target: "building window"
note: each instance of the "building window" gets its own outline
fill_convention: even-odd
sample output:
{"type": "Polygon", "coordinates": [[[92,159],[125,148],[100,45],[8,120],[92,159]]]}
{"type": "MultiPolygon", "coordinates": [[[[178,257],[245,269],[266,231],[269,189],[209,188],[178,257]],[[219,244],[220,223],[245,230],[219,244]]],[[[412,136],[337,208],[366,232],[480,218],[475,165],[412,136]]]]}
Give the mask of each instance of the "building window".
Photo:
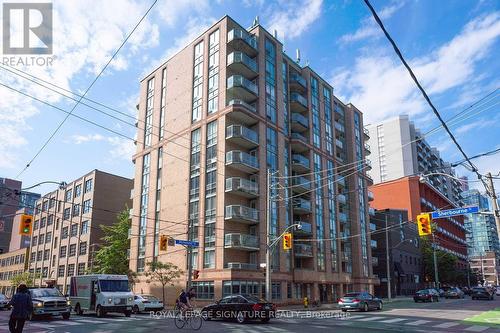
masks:
{"type": "Polygon", "coordinates": [[[49,260],[50,256],[50,250],[46,249],[45,251],[44,249],[43,256],[43,260],[49,260]]]}
{"type": "Polygon", "coordinates": [[[74,190],[75,192],[74,194],[75,198],[80,196],[81,194],[81,189],[82,185],[80,184],[78,185],[76,185],[74,190]]]}
{"type": "Polygon", "coordinates": [[[54,239],[54,243],[53,248],[57,248],[58,241],[58,237],[55,237],[54,239]]]}
{"type": "Polygon", "coordinates": [[[39,243],[40,245],[44,243],[44,234],[40,234],[39,237],[39,243]]]}
{"type": "Polygon", "coordinates": [[[204,268],[215,268],[215,250],[205,250],[204,255],[204,268]]]}
{"type": "Polygon", "coordinates": [[[89,193],[91,190],[92,192],[93,180],[91,179],[89,179],[85,181],[84,193],[89,193]]]}
{"type": "Polygon", "coordinates": [[[276,111],[276,47],[274,43],[270,40],[266,38],[265,43],[265,74],[266,106],[266,116],[272,123],[276,123],[277,114],[276,111]]]}
{"type": "Polygon", "coordinates": [[[199,299],[214,299],[214,282],[212,281],[205,281],[201,282],[192,282],[192,287],[194,287],[196,291],[196,298],[199,299]]]}
{"type": "Polygon", "coordinates": [[[80,263],[79,262],[78,267],[77,275],[84,275],[85,273],[86,264],[84,263],[80,263]]]}
{"type": "Polygon", "coordinates": [[[38,238],[38,236],[33,236],[32,239],[32,246],[36,246],[38,243],[37,244],[38,238]]]}
{"type": "Polygon", "coordinates": [[[153,117],[154,99],[154,77],[149,79],[147,83],[147,95],[146,99],[147,99],[145,118],[144,143],[144,147],[147,147],[151,145],[152,134],[153,130],[153,126],[152,121],[153,117]]]}
{"type": "Polygon", "coordinates": [[[272,283],[272,299],[280,300],[281,298],[281,283],[279,282],[274,282],[276,283],[272,283]]]}
{"type": "Polygon", "coordinates": [[[42,228],[46,226],[46,217],[42,217],[40,221],[40,228],[42,228]]]}
{"type": "Polygon", "coordinates": [[[87,242],[81,242],[79,246],[79,255],[83,255],[87,254],[87,242]]]}
{"type": "Polygon", "coordinates": [[[193,93],[192,116],[192,121],[193,123],[201,120],[202,105],[203,77],[203,62],[204,46],[204,42],[200,41],[194,48],[194,59],[193,82],[193,93]]]}
{"type": "Polygon", "coordinates": [[[62,230],[61,239],[66,239],[68,236],[68,227],[63,227],[62,230]]]}
{"type": "Polygon", "coordinates": [[[37,261],[42,261],[43,255],[43,250],[42,252],[41,250],[37,252],[37,261]]]}
{"type": "Polygon", "coordinates": [[[65,266],[63,265],[59,265],[58,270],[58,277],[64,277],[65,273],[65,266]]]}
{"type": "Polygon", "coordinates": [[[162,79],[161,100],[160,116],[159,133],[159,140],[163,139],[164,135],[165,114],[166,104],[166,86],[167,80],[166,73],[167,69],[163,67],[162,74],[162,79]]]}
{"type": "Polygon", "coordinates": [[[261,297],[264,292],[265,294],[265,288],[263,283],[258,281],[234,280],[236,281],[223,281],[223,297],[233,294],[248,294],[256,296],[261,297]]]}
{"type": "Polygon", "coordinates": [[[68,277],[74,276],[75,264],[69,264],[68,267],[68,271],[67,273],[68,277]]]}
{"type": "Polygon", "coordinates": [[[66,257],[67,250],[67,246],[61,246],[60,249],[59,257],[62,258],[66,257]]]}
{"type": "Polygon", "coordinates": [[[70,227],[70,236],[72,237],[76,237],[78,234],[78,225],[76,224],[72,224],[70,227]]]}
{"type": "Polygon", "coordinates": [[[142,178],[141,191],[140,214],[139,224],[138,251],[137,272],[143,272],[145,263],[146,239],[147,216],[149,196],[150,163],[150,153],[143,156],[142,178]]]}
{"type": "Polygon", "coordinates": [[[49,226],[53,224],[54,220],[54,215],[49,215],[47,221],[47,226],[49,226]]]}
{"type": "Polygon", "coordinates": [[[37,230],[39,227],[39,220],[35,220],[33,224],[33,230],[37,230]]]}
{"type": "Polygon", "coordinates": [[[312,109],[313,131],[313,142],[314,146],[320,148],[321,146],[320,114],[319,103],[319,94],[318,81],[315,77],[311,77],[311,93],[312,109]]]}
{"type": "Polygon", "coordinates": [[[67,202],[72,200],[72,189],[68,189],[67,191],[66,189],[65,196],[65,201],[67,201],[67,202]]]}
{"type": "Polygon", "coordinates": [[[49,209],[54,207],[55,205],[55,198],[50,198],[49,201],[49,209]]]}
{"type": "Polygon", "coordinates": [[[68,256],[71,257],[76,255],[76,244],[71,244],[69,247],[69,252],[68,256]]]}
{"type": "Polygon", "coordinates": [[[208,113],[210,114],[216,112],[218,109],[218,101],[219,79],[219,29],[210,34],[209,39],[209,68],[208,91],[208,113]]]}
{"type": "Polygon", "coordinates": [[[47,232],[46,235],[45,239],[45,243],[50,243],[52,239],[52,232],[47,232]]]}
{"type": "Polygon", "coordinates": [[[89,221],[87,220],[88,221],[83,221],[81,224],[80,234],[82,234],[80,235],[86,234],[88,233],[89,221]]]}
{"type": "Polygon", "coordinates": [[[65,208],[63,214],[63,219],[65,220],[69,220],[71,211],[71,208],[67,207],[69,208],[65,208]]]}
{"type": "Polygon", "coordinates": [[[75,204],[73,207],[72,216],[74,217],[79,215],[80,213],[80,204],[75,204]]]}
{"type": "Polygon", "coordinates": [[[327,160],[327,186],[328,196],[329,228],[329,232],[331,255],[331,266],[333,272],[337,271],[337,232],[336,219],[335,188],[335,183],[334,164],[332,160],[327,160]]]}

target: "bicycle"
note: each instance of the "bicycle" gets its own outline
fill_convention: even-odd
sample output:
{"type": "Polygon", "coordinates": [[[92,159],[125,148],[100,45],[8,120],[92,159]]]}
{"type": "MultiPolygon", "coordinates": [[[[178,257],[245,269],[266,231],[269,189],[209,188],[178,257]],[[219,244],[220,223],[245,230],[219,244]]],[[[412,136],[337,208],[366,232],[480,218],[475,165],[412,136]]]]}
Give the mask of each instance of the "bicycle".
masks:
{"type": "Polygon", "coordinates": [[[174,321],[175,325],[178,329],[182,329],[187,324],[194,330],[198,330],[201,328],[203,321],[201,315],[197,313],[191,309],[188,310],[183,312],[183,311],[179,309],[180,310],[175,316],[174,321]]]}

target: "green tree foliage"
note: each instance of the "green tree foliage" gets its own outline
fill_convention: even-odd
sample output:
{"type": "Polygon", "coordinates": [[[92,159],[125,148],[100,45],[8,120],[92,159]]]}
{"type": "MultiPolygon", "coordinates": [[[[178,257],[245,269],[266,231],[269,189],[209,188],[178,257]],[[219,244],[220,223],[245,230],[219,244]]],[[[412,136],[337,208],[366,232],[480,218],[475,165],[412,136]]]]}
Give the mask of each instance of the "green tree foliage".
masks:
{"type": "Polygon", "coordinates": [[[165,304],[165,289],[167,285],[174,285],[173,281],[177,279],[181,276],[183,272],[178,268],[180,267],[168,262],[164,262],[155,261],[147,263],[147,270],[143,273],[147,278],[147,283],[156,282],[160,283],[162,286],[162,290],[163,304],[165,304]]]}
{"type": "Polygon", "coordinates": [[[28,287],[33,286],[34,286],[34,282],[35,280],[40,278],[42,274],[38,273],[23,272],[12,277],[10,280],[11,285],[15,287],[19,286],[20,284],[24,284],[28,286],[28,287]]]}
{"type": "MultiPolygon", "coordinates": [[[[459,285],[467,285],[467,271],[457,267],[458,258],[454,255],[440,250],[436,250],[436,255],[438,270],[438,276],[440,284],[459,285]]],[[[432,244],[430,240],[426,239],[421,241],[421,246],[423,261],[423,274],[426,281],[435,282],[433,252],[432,244]]]]}

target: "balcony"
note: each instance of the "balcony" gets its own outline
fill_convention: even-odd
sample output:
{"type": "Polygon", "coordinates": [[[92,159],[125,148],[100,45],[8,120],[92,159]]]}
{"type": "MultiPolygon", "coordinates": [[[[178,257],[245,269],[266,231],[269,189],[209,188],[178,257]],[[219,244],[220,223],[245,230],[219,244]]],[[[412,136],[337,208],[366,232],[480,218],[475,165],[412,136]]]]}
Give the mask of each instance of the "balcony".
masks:
{"type": "Polygon", "coordinates": [[[371,201],[375,200],[374,199],[374,195],[372,191],[367,191],[368,200],[371,201]]]}
{"type": "Polygon", "coordinates": [[[290,72],[289,79],[289,86],[291,91],[297,91],[301,93],[305,93],[307,89],[307,83],[306,79],[301,76],[300,74],[292,72],[290,72]]]}
{"type": "Polygon", "coordinates": [[[258,133],[244,126],[240,125],[231,125],[226,128],[226,139],[227,141],[248,149],[254,148],[259,145],[258,133]]]}
{"type": "Polygon", "coordinates": [[[297,193],[303,193],[311,190],[311,181],[308,179],[304,177],[293,177],[292,180],[292,191],[296,192],[297,193]]]}
{"type": "Polygon", "coordinates": [[[345,252],[341,253],[341,260],[344,261],[350,261],[351,255],[352,254],[348,252],[345,252]]]}
{"type": "Polygon", "coordinates": [[[227,269],[244,270],[257,270],[259,269],[257,264],[246,263],[234,262],[230,262],[232,263],[227,263],[226,266],[227,269]]]}
{"type": "Polygon", "coordinates": [[[227,55],[227,65],[230,70],[236,73],[244,75],[246,78],[253,79],[258,75],[258,69],[256,61],[248,56],[242,52],[233,52],[227,55]]]}
{"type": "Polygon", "coordinates": [[[226,153],[226,166],[231,167],[237,170],[243,171],[251,174],[255,173],[259,171],[259,164],[257,158],[247,153],[237,150],[233,150],[235,151],[230,151],[226,153]]]}
{"type": "Polygon", "coordinates": [[[368,129],[364,127],[363,128],[363,133],[366,140],[368,140],[370,138],[368,129]]]}
{"type": "Polygon", "coordinates": [[[369,207],[369,215],[371,216],[375,216],[376,211],[375,210],[373,207],[369,207]]]}
{"type": "Polygon", "coordinates": [[[299,133],[293,132],[291,134],[291,147],[292,151],[302,153],[309,150],[308,146],[306,145],[310,142],[309,141],[305,136],[299,133]]]}
{"type": "Polygon", "coordinates": [[[365,155],[370,155],[371,153],[371,149],[369,145],[365,143],[364,145],[365,155]]]}
{"type": "Polygon", "coordinates": [[[342,141],[338,139],[335,139],[336,146],[340,149],[343,149],[344,147],[344,145],[342,141]]]}
{"type": "Polygon", "coordinates": [[[258,186],[256,182],[246,179],[238,177],[232,177],[226,179],[226,184],[225,189],[226,193],[229,193],[241,196],[247,198],[254,198],[259,195],[258,190],[258,186]]]}
{"type": "Polygon", "coordinates": [[[339,212],[338,214],[338,218],[340,223],[347,223],[347,214],[345,213],[339,212]]]}
{"type": "Polygon", "coordinates": [[[225,216],[225,220],[247,224],[251,224],[250,225],[259,223],[259,211],[255,209],[248,207],[240,205],[230,205],[226,207],[225,216]]]}
{"type": "Polygon", "coordinates": [[[309,214],[312,212],[311,203],[310,201],[302,198],[294,198],[293,201],[293,209],[294,213],[299,214],[309,214]]]}
{"type": "Polygon", "coordinates": [[[346,181],[345,177],[341,176],[339,176],[336,180],[336,182],[340,187],[345,188],[346,186],[346,181]]]}
{"type": "Polygon", "coordinates": [[[256,56],[258,52],[258,47],[256,38],[248,33],[247,31],[240,29],[236,28],[229,31],[227,37],[227,44],[235,50],[242,51],[252,57],[256,56]]]}
{"type": "Polygon", "coordinates": [[[302,155],[296,154],[292,154],[292,170],[300,172],[305,172],[310,170],[310,162],[308,158],[302,155]]]}
{"type": "Polygon", "coordinates": [[[311,236],[312,234],[312,227],[311,223],[302,221],[296,221],[293,223],[298,224],[302,225],[300,230],[296,229],[293,230],[294,235],[299,236],[311,236]]]}
{"type": "Polygon", "coordinates": [[[365,159],[365,166],[366,170],[372,170],[372,165],[371,160],[365,159]]]}
{"type": "Polygon", "coordinates": [[[345,128],[344,125],[343,125],[340,123],[336,121],[335,122],[335,129],[339,132],[345,133],[343,132],[345,132],[345,128]]]}
{"type": "Polygon", "coordinates": [[[342,204],[346,204],[347,200],[346,195],[344,194],[338,194],[337,197],[338,202],[342,204]]]}
{"type": "Polygon", "coordinates": [[[227,92],[230,99],[239,99],[244,101],[247,103],[251,103],[255,101],[258,97],[258,89],[257,85],[241,75],[232,75],[227,80],[227,92]]]}
{"type": "Polygon", "coordinates": [[[309,127],[309,119],[302,115],[297,113],[292,113],[291,118],[291,127],[292,131],[298,132],[302,132],[306,131],[309,127]]]}
{"type": "Polygon", "coordinates": [[[295,257],[304,258],[308,258],[313,257],[313,249],[312,245],[306,244],[302,244],[298,243],[300,244],[294,244],[294,253],[295,257]]]}
{"type": "Polygon", "coordinates": [[[306,112],[308,109],[308,103],[307,99],[298,93],[292,92],[290,95],[290,108],[292,112],[300,112],[298,113],[306,112]]]}
{"type": "Polygon", "coordinates": [[[259,121],[251,113],[257,114],[255,106],[249,104],[242,100],[238,99],[232,99],[228,102],[228,106],[233,106],[233,110],[226,115],[232,119],[236,122],[250,126],[255,124],[259,121]],[[244,112],[248,110],[250,112],[244,112]]]}
{"type": "Polygon", "coordinates": [[[256,251],[260,250],[259,239],[257,236],[245,234],[235,233],[225,234],[225,238],[224,247],[227,249],[233,249],[247,251],[256,251]]]}

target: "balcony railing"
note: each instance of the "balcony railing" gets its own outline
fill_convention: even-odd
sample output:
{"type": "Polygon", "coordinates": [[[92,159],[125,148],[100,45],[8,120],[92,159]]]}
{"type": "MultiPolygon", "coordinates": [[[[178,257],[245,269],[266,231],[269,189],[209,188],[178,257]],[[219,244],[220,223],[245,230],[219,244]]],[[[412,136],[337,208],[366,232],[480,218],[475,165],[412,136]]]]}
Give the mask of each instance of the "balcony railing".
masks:
{"type": "Polygon", "coordinates": [[[228,65],[232,64],[233,63],[241,63],[243,64],[256,73],[258,70],[256,61],[245,54],[246,53],[240,52],[233,52],[229,54],[228,53],[227,59],[228,65]]]}
{"type": "Polygon", "coordinates": [[[296,243],[295,245],[294,243],[294,253],[296,257],[313,257],[313,247],[311,246],[313,245],[296,243]]]}
{"type": "Polygon", "coordinates": [[[312,235],[312,227],[311,223],[302,221],[296,221],[293,223],[298,224],[302,225],[301,226],[301,229],[296,229],[294,230],[294,234],[299,235],[312,235]]]}
{"type": "Polygon", "coordinates": [[[245,42],[245,43],[248,47],[246,50],[248,53],[249,51],[256,55],[258,46],[257,45],[257,41],[255,37],[250,34],[246,31],[241,29],[236,28],[231,30],[228,33],[228,37],[227,39],[228,43],[232,43],[234,41],[241,40],[245,42]]]}
{"type": "Polygon", "coordinates": [[[296,154],[292,154],[292,167],[295,166],[301,167],[305,169],[309,169],[310,167],[310,162],[308,158],[302,155],[296,154]]]}
{"type": "Polygon", "coordinates": [[[375,212],[376,213],[374,208],[373,207],[369,207],[369,215],[371,216],[375,216],[375,212]]]}
{"type": "Polygon", "coordinates": [[[370,155],[371,153],[371,149],[369,145],[365,143],[364,145],[365,153],[366,155],[370,155]]]}
{"type": "Polygon", "coordinates": [[[292,189],[298,192],[303,192],[307,191],[311,189],[311,181],[308,179],[304,177],[296,177],[292,178],[292,189]]]}
{"type": "Polygon", "coordinates": [[[340,132],[345,132],[345,128],[344,125],[340,124],[339,122],[335,121],[335,129],[340,132]]]}
{"type": "Polygon", "coordinates": [[[309,128],[309,119],[305,117],[300,114],[296,113],[292,113],[291,117],[292,129],[299,131],[303,131],[309,128]]]}
{"type": "Polygon", "coordinates": [[[296,83],[306,90],[307,87],[307,83],[306,79],[297,73],[291,72],[289,76],[290,82],[291,84],[296,83]]]}
{"type": "Polygon", "coordinates": [[[256,182],[246,179],[238,177],[232,177],[226,179],[226,185],[225,192],[235,192],[240,194],[246,197],[253,197],[258,196],[258,185],[256,182]]]}
{"type": "Polygon", "coordinates": [[[258,161],[256,157],[242,151],[234,150],[235,151],[230,151],[226,153],[226,165],[235,167],[247,172],[254,172],[258,171],[259,167],[258,161]]]}
{"type": "Polygon", "coordinates": [[[306,98],[298,93],[294,93],[296,92],[290,94],[290,102],[296,102],[300,104],[302,106],[307,109],[308,105],[308,102],[306,98]]]}
{"type": "Polygon", "coordinates": [[[363,126],[363,130],[364,136],[367,138],[365,139],[369,139],[370,138],[368,129],[364,127],[363,126]]]}
{"type": "Polygon", "coordinates": [[[343,149],[344,147],[344,145],[342,141],[338,139],[335,139],[335,142],[338,148],[343,149]]]}
{"type": "Polygon", "coordinates": [[[242,100],[237,99],[233,99],[228,102],[228,105],[239,105],[243,106],[249,110],[250,111],[256,113],[257,111],[255,107],[255,106],[249,104],[242,100]]]}
{"type": "Polygon", "coordinates": [[[251,148],[257,146],[259,143],[258,133],[244,126],[240,125],[231,125],[226,128],[226,139],[231,141],[231,140],[247,148],[251,148]]]}
{"type": "Polygon", "coordinates": [[[293,208],[295,212],[300,213],[298,212],[310,213],[311,211],[311,202],[308,200],[301,198],[294,198],[293,201],[293,208]]]}
{"type": "Polygon", "coordinates": [[[347,223],[347,215],[345,213],[339,212],[338,214],[338,218],[341,224],[342,223],[347,223]]]}
{"type": "Polygon", "coordinates": [[[298,140],[302,141],[306,143],[308,143],[308,139],[303,135],[299,133],[293,132],[291,134],[291,139],[294,140],[298,140]]]}
{"type": "Polygon", "coordinates": [[[259,211],[253,208],[248,207],[240,205],[230,205],[226,206],[225,217],[226,220],[232,220],[245,223],[254,224],[259,222],[259,211]]]}
{"type": "Polygon", "coordinates": [[[235,233],[231,233],[229,234],[225,234],[225,248],[230,248],[250,251],[254,251],[259,250],[259,239],[257,236],[245,234],[235,233]]]}
{"type": "Polygon", "coordinates": [[[344,194],[338,194],[337,197],[338,202],[342,204],[346,204],[347,200],[346,195],[344,194]]]}
{"type": "Polygon", "coordinates": [[[226,268],[229,269],[248,270],[256,270],[258,269],[258,265],[256,264],[248,263],[232,262],[226,264],[226,268]]]}
{"type": "Polygon", "coordinates": [[[368,199],[369,201],[373,201],[374,200],[374,196],[373,192],[369,191],[367,193],[368,199]]]}
{"type": "Polygon", "coordinates": [[[234,76],[230,76],[227,80],[227,88],[229,89],[239,87],[245,88],[246,89],[255,95],[258,95],[258,89],[257,85],[244,77],[240,75],[232,75],[234,76]]]}

